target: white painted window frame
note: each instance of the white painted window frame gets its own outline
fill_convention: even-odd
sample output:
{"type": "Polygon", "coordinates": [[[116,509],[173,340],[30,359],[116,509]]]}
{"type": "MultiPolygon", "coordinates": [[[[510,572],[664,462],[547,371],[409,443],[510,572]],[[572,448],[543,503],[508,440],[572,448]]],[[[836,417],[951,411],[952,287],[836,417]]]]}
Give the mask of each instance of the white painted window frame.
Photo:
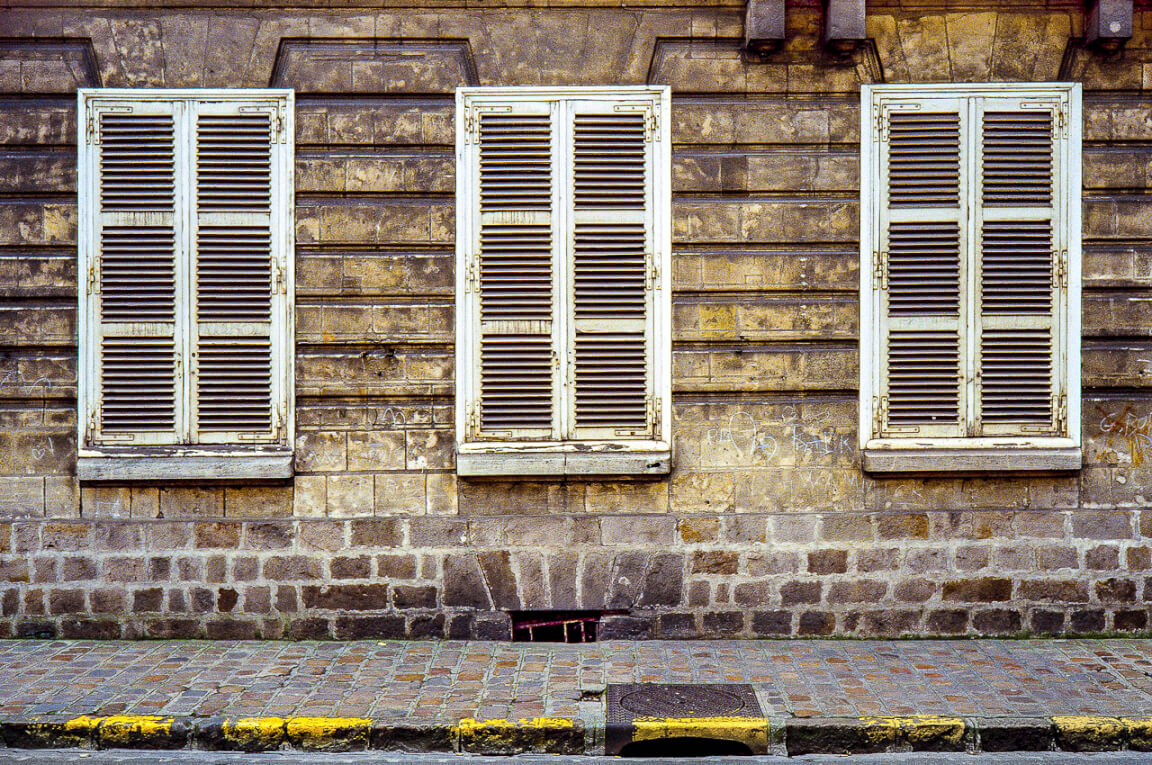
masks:
{"type": "MultiPolygon", "coordinates": [[[[616,86],[612,87],[469,87],[456,89],[456,164],[457,168],[456,215],[456,439],[458,476],[471,478],[536,477],[658,476],[669,473],[671,461],[671,156],[670,126],[671,90],[666,86],[616,86]],[[470,438],[468,414],[479,402],[479,332],[472,318],[477,315],[479,296],[469,285],[469,269],[478,236],[478,143],[468,140],[477,109],[511,103],[559,103],[558,133],[569,134],[571,110],[564,106],[575,101],[616,103],[622,101],[650,103],[653,117],[650,179],[652,259],[656,274],[648,318],[650,335],[650,386],[656,410],[656,426],[651,439],[545,440],[481,440],[470,438]]],[[[554,140],[554,152],[558,152],[561,232],[568,226],[566,208],[572,185],[572,170],[567,153],[567,139],[554,140]]],[[[554,300],[570,290],[570,257],[561,252],[556,267],[565,271],[555,283],[554,300]]],[[[557,310],[560,343],[566,342],[569,317],[557,310]]],[[[572,395],[561,383],[559,411],[567,413],[572,395]]]]}
{"type": "MultiPolygon", "coordinates": [[[[90,88],[77,90],[78,202],[78,449],[77,472],[80,481],[283,479],[293,476],[294,412],[294,276],[295,211],[294,206],[294,90],[288,89],[142,89],[90,88]],[[176,176],[183,179],[176,190],[178,229],[176,273],[177,287],[177,340],[186,350],[190,340],[189,316],[192,286],[190,233],[195,227],[193,175],[184,165],[194,161],[194,116],[197,104],[226,102],[273,110],[276,136],[272,145],[271,222],[272,258],[282,284],[280,294],[272,299],[272,402],[280,433],[276,441],[256,442],[119,445],[97,441],[95,419],[99,402],[99,354],[100,332],[99,299],[94,290],[99,271],[99,151],[93,140],[99,108],[162,102],[184,103],[185,118],[177,122],[176,176]]],[[[191,363],[183,363],[180,372],[184,394],[177,403],[177,427],[189,419],[191,363]]]]}
{"type": "MultiPolygon", "coordinates": [[[[977,83],[934,85],[910,84],[862,86],[861,103],[860,387],[858,432],[864,470],[874,473],[932,473],[1002,471],[1072,471],[1082,467],[1081,432],[1081,290],[1082,86],[1078,83],[977,83]],[[1061,339],[1057,372],[1067,398],[1065,433],[1057,437],[1002,436],[975,438],[882,438],[876,430],[876,410],[881,384],[882,321],[880,292],[875,287],[874,258],[881,248],[883,201],[878,131],[884,102],[891,100],[968,97],[1034,97],[1040,100],[1060,98],[1066,106],[1065,123],[1067,139],[1056,143],[1062,155],[1056,193],[1059,212],[1052,228],[1067,251],[1067,287],[1063,290],[1064,304],[1054,317],[1054,326],[1061,339]]],[[[961,329],[961,343],[974,343],[975,319],[971,316],[961,329]]],[[[975,151],[979,138],[973,129],[967,151],[975,151]]],[[[975,256],[969,247],[967,259],[969,264],[975,256]]]]}

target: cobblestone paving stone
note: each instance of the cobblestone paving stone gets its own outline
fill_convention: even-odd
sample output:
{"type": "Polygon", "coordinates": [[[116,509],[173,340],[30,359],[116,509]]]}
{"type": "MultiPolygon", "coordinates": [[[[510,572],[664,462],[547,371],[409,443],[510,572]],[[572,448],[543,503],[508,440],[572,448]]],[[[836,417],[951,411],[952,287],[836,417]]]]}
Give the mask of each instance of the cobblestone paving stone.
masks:
{"type": "Polygon", "coordinates": [[[766,714],[804,717],[933,714],[984,716],[1113,715],[1152,715],[1152,640],[986,641],[650,641],[575,645],[478,642],[204,642],[0,641],[0,717],[39,714],[158,714],[178,716],[331,716],[452,723],[467,717],[482,719],[578,715],[581,690],[599,690],[608,682],[752,683],[760,690],[766,714]]]}

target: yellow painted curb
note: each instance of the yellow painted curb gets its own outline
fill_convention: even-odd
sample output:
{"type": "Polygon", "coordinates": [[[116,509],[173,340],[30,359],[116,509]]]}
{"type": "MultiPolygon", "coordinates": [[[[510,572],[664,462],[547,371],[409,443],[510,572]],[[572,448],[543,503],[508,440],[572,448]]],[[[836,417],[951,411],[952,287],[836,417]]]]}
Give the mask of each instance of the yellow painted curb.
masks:
{"type": "Polygon", "coordinates": [[[277,748],[286,736],[286,719],[278,717],[226,719],[221,726],[221,732],[224,739],[238,749],[263,751],[277,748]]]}
{"type": "Polygon", "coordinates": [[[963,718],[932,715],[913,715],[911,716],[868,716],[859,718],[864,728],[864,734],[869,743],[878,746],[884,746],[900,743],[909,745],[913,750],[944,747],[952,749],[963,749],[966,726],[963,718]]]}
{"type": "Polygon", "coordinates": [[[465,718],[450,729],[451,736],[459,752],[482,754],[512,754],[530,752],[553,753],[578,753],[582,748],[582,733],[578,744],[573,743],[574,735],[579,732],[573,719],[542,717],[514,721],[503,719],[480,720],[465,718]]]}
{"type": "Polygon", "coordinates": [[[1124,726],[1130,748],[1140,751],[1152,751],[1152,718],[1119,718],[1124,726]]]}
{"type": "Polygon", "coordinates": [[[1101,751],[1121,748],[1126,737],[1126,726],[1119,718],[1102,716],[1052,716],[1052,722],[1056,729],[1060,748],[1068,748],[1079,751],[1101,751]]]}
{"type": "Polygon", "coordinates": [[[168,742],[171,738],[174,718],[152,715],[114,715],[101,718],[92,718],[99,720],[98,737],[101,748],[131,748],[144,743],[153,743],[168,742]]]}
{"type": "Polygon", "coordinates": [[[764,754],[768,752],[769,721],[762,717],[725,717],[671,718],[641,717],[632,721],[633,731],[632,742],[674,738],[697,738],[733,741],[744,744],[755,754],[764,754]]]}
{"type": "Polygon", "coordinates": [[[372,725],[372,720],[364,718],[294,717],[287,718],[285,728],[287,736],[292,743],[303,749],[311,751],[343,751],[367,748],[372,725]]]}

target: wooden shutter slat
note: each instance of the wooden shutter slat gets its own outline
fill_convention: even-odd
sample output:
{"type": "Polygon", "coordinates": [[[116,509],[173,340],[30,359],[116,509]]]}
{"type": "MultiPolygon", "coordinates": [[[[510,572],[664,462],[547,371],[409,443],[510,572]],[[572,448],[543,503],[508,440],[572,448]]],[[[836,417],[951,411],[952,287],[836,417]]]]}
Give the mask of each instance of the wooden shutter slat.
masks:
{"type": "Polygon", "coordinates": [[[958,112],[915,112],[893,112],[888,116],[889,160],[887,175],[888,197],[890,207],[925,207],[958,206],[960,197],[960,116],[958,112]]]}
{"type": "Polygon", "coordinates": [[[100,150],[100,170],[99,174],[100,204],[102,212],[172,211],[175,197],[175,127],[173,114],[103,113],[99,114],[100,150]]]}
{"type": "Polygon", "coordinates": [[[1054,260],[1057,255],[1053,222],[1055,218],[1054,112],[1050,109],[1021,109],[1020,99],[987,97],[978,104],[981,123],[978,166],[981,186],[975,211],[978,222],[978,337],[977,346],[979,435],[1035,433],[1056,434],[1056,416],[1058,339],[1055,333],[1058,286],[1054,277],[1054,260]]]}
{"type": "Polygon", "coordinates": [[[145,105],[106,104],[94,114],[98,137],[96,169],[96,249],[97,393],[99,417],[93,437],[97,443],[168,444],[178,441],[182,353],[178,338],[178,260],[180,229],[177,213],[178,188],[177,165],[179,118],[174,104],[164,102],[145,105]]]}
{"type": "Polygon", "coordinates": [[[880,188],[882,206],[879,262],[881,307],[880,392],[883,399],[881,429],[887,437],[951,437],[963,435],[965,405],[964,382],[965,253],[965,224],[961,202],[965,194],[963,140],[966,118],[962,100],[939,98],[919,104],[918,108],[894,107],[883,112],[880,188]]]}
{"type": "Polygon", "coordinates": [[[548,110],[528,107],[515,114],[485,113],[479,117],[477,165],[478,195],[478,306],[479,330],[479,427],[481,438],[554,438],[558,427],[556,413],[555,279],[557,236],[554,209],[555,182],[553,117],[548,110]]]}
{"type": "Polygon", "coordinates": [[[648,118],[644,110],[622,111],[610,105],[577,103],[570,108],[572,179],[570,259],[572,316],[571,335],[572,412],[575,438],[647,438],[651,433],[648,404],[652,394],[648,327],[652,301],[650,270],[651,217],[648,194],[649,157],[648,118]]]}
{"type": "Polygon", "coordinates": [[[273,141],[272,108],[261,111],[237,104],[202,104],[196,115],[194,161],[196,194],[193,279],[195,370],[193,381],[193,405],[196,440],[202,443],[275,440],[274,351],[272,321],[280,295],[274,283],[275,259],[272,225],[273,141]]]}

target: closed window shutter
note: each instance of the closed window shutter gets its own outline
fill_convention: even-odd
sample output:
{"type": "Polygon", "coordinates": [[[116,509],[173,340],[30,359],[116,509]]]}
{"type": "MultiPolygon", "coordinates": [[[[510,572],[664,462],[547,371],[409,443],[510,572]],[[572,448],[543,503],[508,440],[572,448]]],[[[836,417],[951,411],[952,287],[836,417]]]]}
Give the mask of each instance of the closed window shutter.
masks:
{"type": "Polygon", "coordinates": [[[183,428],[180,403],[182,399],[181,297],[178,288],[183,234],[180,208],[182,193],[177,167],[181,109],[172,102],[138,103],[109,100],[92,105],[87,150],[95,172],[95,185],[82,194],[81,204],[90,205],[88,219],[93,220],[89,282],[93,292],[90,341],[94,344],[96,390],[87,393],[93,442],[101,444],[173,444],[183,428]]]}
{"type": "Polygon", "coordinates": [[[561,324],[557,302],[559,231],[555,105],[544,102],[515,102],[505,106],[478,110],[472,166],[476,203],[472,205],[474,238],[468,285],[475,290],[472,325],[478,333],[478,409],[472,421],[473,436],[485,439],[553,439],[558,437],[558,368],[557,340],[561,324]]]}
{"type": "Polygon", "coordinates": [[[979,187],[973,203],[976,234],[979,242],[978,275],[974,275],[978,322],[975,342],[978,388],[976,435],[993,436],[1011,434],[1061,435],[1062,355],[1057,316],[1062,311],[1066,248],[1061,246],[1059,161],[1062,153],[1055,150],[1059,132],[1060,102],[1054,99],[999,97],[975,99],[979,125],[977,172],[979,187]]]}
{"type": "Polygon", "coordinates": [[[285,181],[279,154],[284,150],[278,139],[279,113],[276,104],[204,101],[196,105],[192,155],[194,211],[191,238],[193,255],[190,278],[192,298],[192,357],[191,400],[193,440],[199,443],[268,442],[279,440],[284,415],[278,406],[281,356],[277,352],[277,338],[281,336],[287,278],[282,229],[274,218],[285,201],[277,200],[285,181]]]}
{"type": "Polygon", "coordinates": [[[874,257],[874,286],[880,292],[880,358],[879,435],[886,437],[955,437],[965,435],[965,331],[968,309],[965,297],[966,263],[966,135],[968,119],[964,99],[935,98],[886,104],[880,116],[879,206],[880,248],[874,257]]]}
{"type": "Polygon", "coordinates": [[[573,101],[568,104],[571,192],[569,196],[567,248],[571,318],[567,339],[569,388],[568,411],[572,439],[651,438],[655,428],[652,364],[652,341],[654,280],[652,175],[653,169],[652,103],[573,101]]]}

